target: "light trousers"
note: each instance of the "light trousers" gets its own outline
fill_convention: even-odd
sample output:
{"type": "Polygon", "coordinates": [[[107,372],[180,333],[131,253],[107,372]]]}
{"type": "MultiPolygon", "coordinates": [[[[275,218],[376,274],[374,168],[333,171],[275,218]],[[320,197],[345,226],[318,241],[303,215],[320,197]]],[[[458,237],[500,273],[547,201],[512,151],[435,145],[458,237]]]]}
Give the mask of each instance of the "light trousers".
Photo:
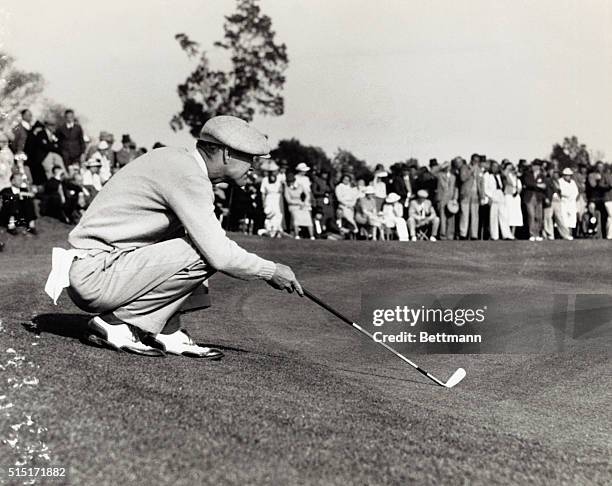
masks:
{"type": "Polygon", "coordinates": [[[505,200],[500,201],[502,202],[491,201],[490,208],[489,231],[491,240],[498,240],[500,232],[503,239],[511,239],[513,236],[509,228],[505,200]]]}
{"type": "Polygon", "coordinates": [[[70,285],[68,293],[75,304],[86,312],[101,313],[112,312],[120,319],[145,331],[158,334],[174,314],[205,308],[210,305],[206,280],[216,271],[205,262],[187,237],[172,239],[136,249],[93,252],[88,256],[74,261],[70,270],[70,285]]]}

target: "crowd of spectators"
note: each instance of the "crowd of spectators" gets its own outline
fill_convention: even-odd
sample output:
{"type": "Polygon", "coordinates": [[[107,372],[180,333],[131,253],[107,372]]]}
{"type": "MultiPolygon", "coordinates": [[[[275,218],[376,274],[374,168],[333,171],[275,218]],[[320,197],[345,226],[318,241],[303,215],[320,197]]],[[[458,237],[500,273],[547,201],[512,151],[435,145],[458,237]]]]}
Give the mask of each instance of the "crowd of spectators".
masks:
{"type": "Polygon", "coordinates": [[[218,213],[228,229],[274,237],[291,236],[295,238],[358,239],[414,241],[419,240],[503,240],[526,239],[533,241],[582,238],[612,238],[612,166],[601,162],[560,169],[557,160],[521,160],[515,164],[506,159],[499,162],[474,153],[468,161],[460,157],[439,164],[434,158],[425,166],[419,166],[417,162],[393,164],[389,169],[377,165],[371,178],[355,178],[349,167],[335,172],[325,167],[312,169],[303,162],[290,171],[288,161],[265,161],[253,175],[245,191],[218,191],[218,213]]]}
{"type": "Polygon", "coordinates": [[[112,150],[115,143],[113,134],[101,131],[97,140],[91,140],[85,135],[72,110],[66,110],[62,122],[56,125],[54,120],[34,121],[31,111],[27,109],[21,112],[21,121],[8,133],[0,132],[0,224],[12,235],[37,235],[36,221],[39,215],[53,217],[67,224],[76,224],[83,212],[112,174],[147,150],[136,146],[128,134],[122,136],[120,149],[112,150]]]}
{"type": "MultiPolygon", "coordinates": [[[[338,240],[357,239],[412,241],[421,240],[499,240],[528,239],[532,241],[581,238],[612,238],[612,166],[602,162],[560,168],[556,160],[521,160],[515,164],[507,160],[499,162],[474,153],[468,162],[460,157],[439,164],[435,158],[421,167],[416,161],[394,164],[388,169],[378,164],[369,177],[356,178],[351,165],[334,171],[330,166],[309,167],[304,161],[294,166],[287,160],[264,160],[250,175],[249,182],[243,189],[220,184],[214,187],[216,212],[225,229],[264,236],[338,240]]],[[[34,121],[30,110],[22,110],[20,121],[9,134],[0,132],[0,223],[12,235],[35,235],[37,215],[53,217],[67,224],[75,224],[95,196],[116,171],[147,151],[138,147],[126,133],[116,148],[113,134],[102,130],[96,140],[88,140],[71,109],[67,110],[58,126],[52,120],[34,121]]],[[[153,149],[164,145],[156,143],[153,149]]]]}

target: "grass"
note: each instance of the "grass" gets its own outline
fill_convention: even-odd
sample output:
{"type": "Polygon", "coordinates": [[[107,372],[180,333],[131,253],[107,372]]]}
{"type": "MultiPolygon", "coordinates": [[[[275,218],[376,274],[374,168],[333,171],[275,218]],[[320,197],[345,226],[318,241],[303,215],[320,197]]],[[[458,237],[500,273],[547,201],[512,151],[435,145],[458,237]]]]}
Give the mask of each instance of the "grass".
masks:
{"type": "MultiPolygon", "coordinates": [[[[0,453],[5,483],[10,484],[5,468],[33,456],[26,464],[67,468],[63,484],[173,484],[607,484],[612,476],[610,350],[602,340],[584,340],[560,353],[524,355],[425,355],[414,357],[419,364],[444,379],[460,365],[467,370],[467,379],[451,391],[432,386],[427,380],[307,300],[279,292],[260,282],[244,283],[219,274],[210,281],[214,307],[183,319],[195,339],[225,349],[226,356],[221,362],[206,362],[177,357],[145,358],[84,345],[80,340],[87,317],[74,307],[65,293],[56,308],[43,291],[53,245],[64,245],[68,228],[42,219],[38,238],[0,236],[8,245],[0,257],[0,361],[3,385],[0,391],[0,453]]],[[[304,285],[349,316],[358,318],[361,290],[455,293],[605,293],[609,290],[610,250],[606,241],[547,242],[445,242],[433,243],[292,241],[236,236],[241,245],[265,257],[292,265],[304,285]]]]}

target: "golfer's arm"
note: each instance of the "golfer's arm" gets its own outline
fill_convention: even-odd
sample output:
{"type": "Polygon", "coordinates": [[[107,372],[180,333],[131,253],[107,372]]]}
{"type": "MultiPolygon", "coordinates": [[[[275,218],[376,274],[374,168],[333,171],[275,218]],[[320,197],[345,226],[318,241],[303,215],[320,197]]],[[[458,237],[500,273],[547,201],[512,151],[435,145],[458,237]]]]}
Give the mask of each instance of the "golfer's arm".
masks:
{"type": "Polygon", "coordinates": [[[202,178],[184,178],[167,197],[169,204],[183,224],[191,239],[206,262],[217,270],[235,277],[247,280],[259,278],[269,280],[274,274],[276,270],[275,263],[248,252],[227,237],[214,212],[214,196],[212,192],[212,187],[207,188],[210,184],[202,183],[202,178]]]}

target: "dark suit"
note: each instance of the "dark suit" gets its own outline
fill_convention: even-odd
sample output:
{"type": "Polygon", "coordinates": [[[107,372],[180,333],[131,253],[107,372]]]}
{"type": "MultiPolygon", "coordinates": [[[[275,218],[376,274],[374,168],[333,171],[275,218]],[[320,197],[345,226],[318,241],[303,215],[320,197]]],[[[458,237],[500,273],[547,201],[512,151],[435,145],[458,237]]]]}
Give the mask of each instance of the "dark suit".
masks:
{"type": "Polygon", "coordinates": [[[336,218],[327,218],[325,225],[328,235],[336,235],[337,237],[346,238],[350,234],[355,232],[356,228],[348,219],[343,217],[340,221],[336,218]]]}
{"type": "Polygon", "coordinates": [[[541,236],[543,225],[543,202],[545,197],[546,189],[537,186],[545,182],[545,175],[541,170],[536,177],[532,168],[528,168],[523,175],[523,189],[522,196],[527,211],[529,231],[531,237],[537,237],[541,236]]]}
{"type": "Polygon", "coordinates": [[[66,165],[77,163],[79,163],[81,155],[86,151],[86,145],[83,136],[83,132],[81,127],[76,121],[70,129],[66,124],[59,127],[56,132],[60,153],[66,165]]]}
{"type": "Polygon", "coordinates": [[[56,142],[50,138],[44,125],[40,122],[36,122],[33,127],[26,144],[26,153],[28,156],[26,163],[30,168],[34,185],[43,185],[47,179],[43,162],[51,150],[57,153],[58,149],[56,142]]]}
{"type": "Polygon", "coordinates": [[[35,209],[32,197],[23,195],[20,193],[14,194],[12,187],[3,188],[0,192],[0,197],[2,201],[2,208],[0,211],[0,220],[3,225],[7,225],[10,218],[14,218],[17,225],[27,226],[32,221],[37,220],[36,216],[35,209]]]}

